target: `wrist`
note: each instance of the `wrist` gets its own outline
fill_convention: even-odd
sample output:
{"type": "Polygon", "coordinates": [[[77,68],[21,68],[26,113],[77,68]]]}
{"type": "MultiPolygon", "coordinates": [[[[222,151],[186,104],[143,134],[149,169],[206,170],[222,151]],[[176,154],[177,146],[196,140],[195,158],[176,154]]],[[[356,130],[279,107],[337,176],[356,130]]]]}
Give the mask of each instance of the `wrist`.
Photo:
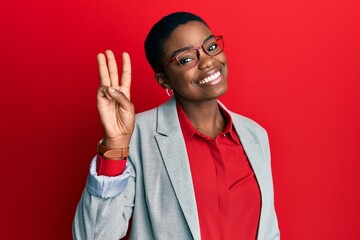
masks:
{"type": "Polygon", "coordinates": [[[125,136],[123,137],[112,138],[105,136],[104,135],[104,139],[101,141],[102,145],[103,145],[110,149],[117,149],[126,148],[129,146],[130,142],[130,137],[125,136]]]}
{"type": "Polygon", "coordinates": [[[129,154],[129,147],[117,148],[110,148],[103,144],[103,140],[100,140],[98,144],[97,151],[99,155],[108,159],[117,160],[122,160],[127,158],[129,154]]]}

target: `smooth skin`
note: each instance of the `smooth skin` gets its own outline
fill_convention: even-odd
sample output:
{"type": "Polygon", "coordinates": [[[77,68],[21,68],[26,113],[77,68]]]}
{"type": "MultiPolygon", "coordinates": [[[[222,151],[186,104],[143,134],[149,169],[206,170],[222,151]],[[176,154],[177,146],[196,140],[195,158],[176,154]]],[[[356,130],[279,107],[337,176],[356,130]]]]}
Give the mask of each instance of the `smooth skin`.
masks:
{"type": "MultiPolygon", "coordinates": [[[[226,123],[219,109],[217,99],[225,93],[228,89],[227,78],[228,74],[226,56],[223,52],[215,56],[209,56],[201,48],[199,61],[196,66],[189,69],[184,69],[175,61],[164,67],[164,70],[155,76],[159,84],[164,88],[169,87],[173,89],[175,97],[182,107],[193,126],[200,132],[208,136],[215,138],[224,128],[226,123]],[[221,74],[214,85],[198,85],[199,81],[217,72],[220,71],[221,74]]],[[[164,44],[164,56],[162,61],[165,62],[172,58],[173,53],[180,49],[185,48],[199,47],[213,34],[205,24],[197,21],[192,21],[185,24],[178,26],[172,33],[170,37],[164,44]]]]}
{"type": "Polygon", "coordinates": [[[122,60],[123,64],[122,68],[121,81],[119,86],[119,78],[115,56],[111,50],[106,50],[105,55],[100,52],[97,56],[100,79],[100,86],[97,95],[97,106],[101,122],[104,132],[104,137],[103,144],[112,149],[116,149],[128,147],[134,129],[135,117],[135,111],[134,106],[130,101],[131,73],[131,63],[129,54],[125,52],[122,55],[122,60]]]}
{"type": "MultiPolygon", "coordinates": [[[[166,66],[162,72],[155,74],[155,77],[160,86],[173,89],[175,97],[182,107],[191,122],[196,129],[204,134],[215,138],[223,129],[226,123],[219,109],[217,99],[227,91],[227,68],[226,57],[224,53],[214,56],[209,56],[201,48],[199,61],[195,67],[188,69],[183,69],[176,61],[166,66]],[[217,72],[220,71],[221,74],[215,84],[199,85],[199,81],[217,72]]],[[[129,146],[130,140],[134,129],[135,117],[134,105],[130,102],[131,72],[131,66],[129,53],[122,53],[122,69],[120,85],[119,84],[119,76],[115,57],[112,51],[108,50],[104,54],[99,53],[97,57],[100,77],[100,85],[97,96],[97,106],[104,132],[104,137],[103,144],[112,149],[124,148],[129,146]]],[[[213,35],[208,27],[202,23],[194,21],[179,26],[173,32],[168,40],[164,43],[165,53],[163,59],[164,62],[171,58],[172,53],[177,50],[186,47],[200,47],[208,37],[213,35]]]]}

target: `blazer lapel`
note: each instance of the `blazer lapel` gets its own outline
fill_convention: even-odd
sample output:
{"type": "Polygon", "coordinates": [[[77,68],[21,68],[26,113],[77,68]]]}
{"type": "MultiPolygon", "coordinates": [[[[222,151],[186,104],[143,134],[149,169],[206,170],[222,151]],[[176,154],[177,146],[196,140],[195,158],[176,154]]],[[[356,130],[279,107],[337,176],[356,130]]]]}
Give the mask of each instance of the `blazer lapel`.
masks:
{"type": "Polygon", "coordinates": [[[174,190],[184,215],[194,239],[200,239],[200,230],[195,196],[190,168],[187,153],[186,147],[177,115],[176,102],[174,98],[173,98],[158,108],[157,125],[157,132],[160,134],[155,137],[157,142],[165,165],[174,190]]]}
{"type": "Polygon", "coordinates": [[[219,100],[219,103],[231,116],[233,124],[238,136],[247,156],[252,167],[258,182],[259,186],[261,192],[267,191],[267,176],[269,171],[268,168],[266,160],[263,152],[261,149],[259,144],[250,133],[249,131],[243,124],[236,114],[229,111],[219,100]]]}
{"type": "Polygon", "coordinates": [[[263,188],[264,184],[263,180],[266,180],[262,178],[267,171],[266,169],[267,167],[265,159],[263,154],[264,154],[259,145],[244,126],[237,120],[234,120],[234,126],[242,144],[247,156],[252,167],[258,182],[261,192],[263,192],[263,188]]]}
{"type": "Polygon", "coordinates": [[[269,175],[270,170],[269,162],[256,139],[253,138],[248,129],[244,127],[240,120],[237,118],[229,111],[231,115],[233,120],[233,124],[242,144],[246,154],[252,167],[256,177],[259,187],[261,194],[262,204],[259,225],[260,226],[264,225],[265,221],[263,211],[265,207],[266,209],[265,203],[267,203],[269,199],[265,199],[269,196],[269,190],[271,187],[270,183],[271,179],[269,175]]]}

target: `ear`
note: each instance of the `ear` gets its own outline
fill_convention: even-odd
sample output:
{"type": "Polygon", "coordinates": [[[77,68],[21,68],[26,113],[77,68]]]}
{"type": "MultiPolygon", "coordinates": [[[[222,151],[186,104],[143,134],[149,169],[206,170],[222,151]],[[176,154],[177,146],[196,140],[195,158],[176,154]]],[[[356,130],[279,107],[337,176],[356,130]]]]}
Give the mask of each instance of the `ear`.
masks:
{"type": "Polygon", "coordinates": [[[170,88],[170,85],[168,83],[167,78],[165,74],[161,72],[155,73],[155,76],[154,76],[156,80],[160,86],[166,89],[166,88],[170,88]]]}

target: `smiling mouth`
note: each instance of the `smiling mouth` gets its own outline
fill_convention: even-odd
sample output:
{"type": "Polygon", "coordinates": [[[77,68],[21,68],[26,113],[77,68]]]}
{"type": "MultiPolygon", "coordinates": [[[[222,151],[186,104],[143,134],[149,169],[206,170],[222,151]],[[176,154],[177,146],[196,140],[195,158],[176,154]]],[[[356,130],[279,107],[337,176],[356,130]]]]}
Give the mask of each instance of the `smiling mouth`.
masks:
{"type": "Polygon", "coordinates": [[[218,79],[221,74],[220,71],[218,71],[213,74],[199,81],[198,84],[201,85],[205,84],[210,83],[218,79]]]}

